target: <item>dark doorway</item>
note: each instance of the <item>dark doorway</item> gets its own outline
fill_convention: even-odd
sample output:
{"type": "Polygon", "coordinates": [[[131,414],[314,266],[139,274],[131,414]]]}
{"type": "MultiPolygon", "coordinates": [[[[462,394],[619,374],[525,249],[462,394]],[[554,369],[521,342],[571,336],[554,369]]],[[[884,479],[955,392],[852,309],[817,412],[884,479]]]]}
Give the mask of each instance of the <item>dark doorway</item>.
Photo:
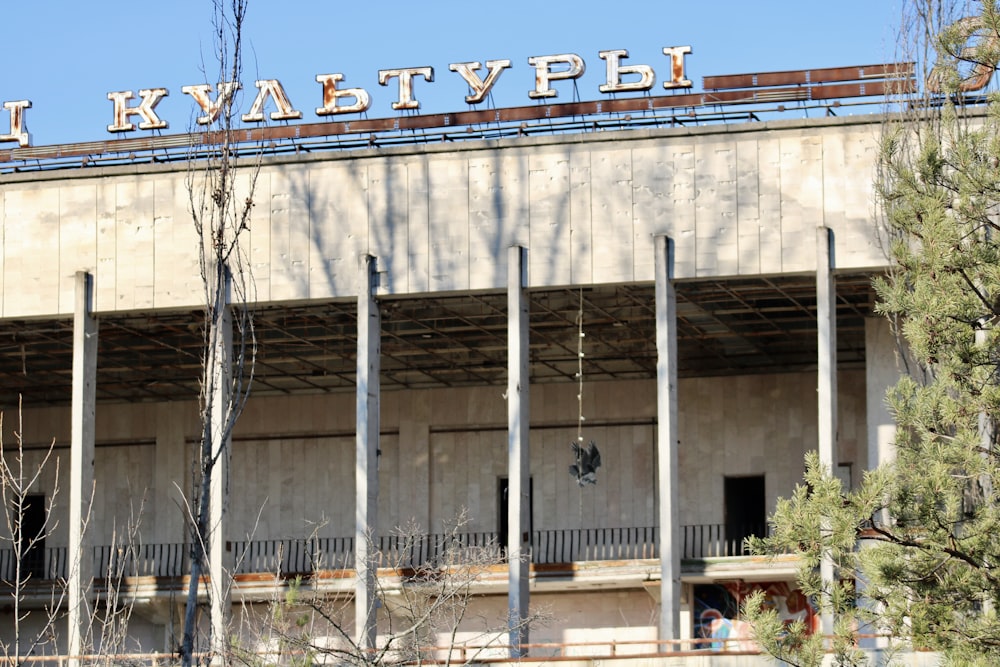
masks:
{"type": "MultiPolygon", "coordinates": [[[[509,479],[505,477],[498,478],[497,491],[497,513],[498,521],[497,538],[501,548],[502,553],[506,554],[508,541],[509,525],[508,507],[509,479]]],[[[533,531],[533,479],[529,479],[529,506],[528,510],[529,520],[528,530],[529,534],[533,531]]]]}
{"type": "Polygon", "coordinates": [[[748,553],[743,541],[749,536],[765,536],[766,530],[765,476],[748,476],[746,477],[726,477],[724,490],[725,500],[725,521],[726,555],[740,555],[748,553]]]}
{"type": "Polygon", "coordinates": [[[19,551],[21,555],[21,562],[22,576],[29,576],[41,579],[45,578],[45,540],[44,533],[46,525],[45,496],[40,494],[34,494],[25,496],[20,528],[19,551]]]}

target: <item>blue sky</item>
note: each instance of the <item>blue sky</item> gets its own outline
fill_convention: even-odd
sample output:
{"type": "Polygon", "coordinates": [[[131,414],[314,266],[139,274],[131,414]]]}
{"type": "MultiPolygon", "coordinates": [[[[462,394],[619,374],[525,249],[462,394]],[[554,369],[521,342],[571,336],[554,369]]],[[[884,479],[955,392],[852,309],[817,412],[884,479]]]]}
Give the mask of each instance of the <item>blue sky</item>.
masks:
{"type": "MultiPolygon", "coordinates": [[[[663,81],[667,71],[662,47],[691,45],[686,71],[697,92],[705,75],[871,64],[893,60],[900,0],[841,0],[837,2],[696,0],[649,2],[537,1],[472,2],[440,1],[412,2],[251,0],[244,36],[247,44],[242,109],[250,108],[255,79],[279,79],[305,122],[319,122],[314,110],[323,103],[316,74],[343,73],[343,87],[363,87],[373,96],[368,118],[392,117],[396,88],[378,85],[378,69],[433,66],[435,82],[416,81],[414,90],[423,114],[466,110],[467,85],[447,67],[450,63],[510,58],[513,65],[495,84],[492,105],[500,107],[534,104],[527,94],[535,84],[528,57],[574,52],[584,59],[588,71],[576,84],[579,100],[603,99],[598,87],[605,78],[605,62],[598,57],[599,50],[628,49],[630,58],[622,64],[649,64],[663,81]]],[[[190,126],[195,104],[181,89],[185,85],[210,83],[201,64],[211,59],[211,0],[179,0],[143,4],[88,0],[34,0],[9,9],[2,40],[5,63],[0,70],[0,101],[31,100],[26,120],[36,146],[142,135],[139,131],[115,136],[105,129],[113,121],[108,92],[165,86],[170,93],[156,109],[171,126],[165,133],[184,133],[190,126]]],[[[572,84],[557,82],[559,97],[548,102],[572,101],[572,84]]],[[[6,133],[8,117],[1,113],[0,133],[6,133]]]]}

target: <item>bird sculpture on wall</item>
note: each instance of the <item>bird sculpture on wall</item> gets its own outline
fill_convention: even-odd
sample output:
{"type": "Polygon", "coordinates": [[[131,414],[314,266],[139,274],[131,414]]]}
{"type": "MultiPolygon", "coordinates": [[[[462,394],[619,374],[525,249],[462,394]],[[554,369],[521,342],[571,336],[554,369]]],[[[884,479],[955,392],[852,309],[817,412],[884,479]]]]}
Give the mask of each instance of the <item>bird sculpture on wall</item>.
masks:
{"type": "Polygon", "coordinates": [[[575,442],[571,443],[571,447],[576,457],[576,464],[569,466],[569,472],[576,480],[579,486],[584,486],[587,484],[596,484],[596,471],[601,465],[601,456],[594,442],[595,441],[591,441],[586,448],[581,447],[575,442]]]}

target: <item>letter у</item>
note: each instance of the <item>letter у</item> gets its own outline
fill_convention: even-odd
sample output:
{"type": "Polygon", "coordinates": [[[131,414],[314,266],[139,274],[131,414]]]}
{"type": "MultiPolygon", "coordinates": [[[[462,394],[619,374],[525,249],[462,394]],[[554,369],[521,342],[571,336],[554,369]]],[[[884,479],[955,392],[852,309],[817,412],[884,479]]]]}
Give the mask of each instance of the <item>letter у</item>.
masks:
{"type": "Polygon", "coordinates": [[[134,97],[132,91],[109,92],[106,97],[114,103],[114,123],[106,127],[109,132],[123,132],[135,130],[136,126],[127,119],[133,115],[138,115],[143,119],[138,127],[143,130],[164,129],[168,128],[168,123],[160,119],[155,112],[155,108],[162,98],[169,94],[166,88],[140,89],[139,94],[143,101],[136,107],[129,107],[126,102],[134,97]]]}
{"type": "Polygon", "coordinates": [[[182,92],[191,95],[205,114],[197,118],[196,122],[201,125],[208,125],[214,122],[219,116],[224,104],[228,107],[232,102],[233,95],[241,88],[240,82],[217,83],[217,96],[214,102],[210,99],[209,93],[212,88],[207,84],[201,84],[182,87],[182,92]]]}
{"type": "Polygon", "coordinates": [[[458,73],[466,82],[472,90],[472,94],[466,96],[465,101],[470,104],[482,102],[489,93],[504,69],[512,67],[509,59],[485,61],[488,72],[485,81],[479,77],[478,71],[481,67],[481,62],[451,63],[449,69],[458,73]]]}
{"type": "Polygon", "coordinates": [[[17,101],[9,101],[3,103],[3,108],[9,112],[10,118],[10,133],[0,135],[0,142],[17,141],[20,147],[26,147],[31,145],[31,135],[28,133],[24,116],[24,111],[32,106],[30,101],[26,100],[21,100],[17,101]]]}
{"type": "Polygon", "coordinates": [[[585,71],[585,64],[581,57],[575,54],[562,54],[546,56],[534,56],[528,58],[528,63],[536,68],[536,82],[534,90],[528,93],[530,98],[534,99],[558,96],[556,91],[550,88],[550,83],[555,80],[576,79],[583,75],[585,71]],[[552,65],[561,64],[567,67],[563,70],[553,71],[552,65]]]}

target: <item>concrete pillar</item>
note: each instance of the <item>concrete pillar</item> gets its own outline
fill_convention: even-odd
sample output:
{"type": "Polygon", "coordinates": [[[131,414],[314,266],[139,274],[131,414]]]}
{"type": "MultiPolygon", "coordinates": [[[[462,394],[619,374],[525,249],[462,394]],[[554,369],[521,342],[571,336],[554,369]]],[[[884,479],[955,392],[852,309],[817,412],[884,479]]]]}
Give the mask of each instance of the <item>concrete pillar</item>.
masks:
{"type": "Polygon", "coordinates": [[[356,488],[355,567],[357,575],[355,594],[355,624],[359,646],[368,649],[375,647],[377,599],[376,594],[377,563],[375,559],[378,535],[377,530],[378,468],[380,410],[380,311],[374,295],[377,287],[376,258],[364,255],[361,259],[358,301],[357,377],[356,396],[356,488]]]}
{"type": "MultiPolygon", "coordinates": [[[[817,232],[817,256],[816,269],[818,360],[818,451],[820,463],[832,473],[836,473],[839,460],[837,449],[837,367],[836,318],[836,292],[833,274],[834,260],[832,231],[825,227],[818,227],[817,232]]],[[[820,570],[823,585],[827,590],[836,584],[833,561],[825,557],[821,562],[820,570]]],[[[821,615],[823,633],[830,636],[833,632],[834,622],[833,612],[826,610],[821,615]]]]}
{"type": "Polygon", "coordinates": [[[401,502],[405,504],[409,515],[417,525],[431,529],[430,497],[431,481],[430,468],[430,425],[432,402],[429,392],[417,392],[405,401],[400,407],[398,447],[401,460],[407,461],[406,474],[396,481],[401,502]]]}
{"type": "Polygon", "coordinates": [[[680,619],[681,597],[679,520],[678,435],[676,308],[676,294],[673,281],[673,241],[665,236],[655,236],[654,241],[654,263],[657,359],[657,398],[658,512],[660,536],[659,550],[661,579],[659,624],[658,631],[660,640],[675,640],[681,637],[680,619]]]}
{"type": "MultiPolygon", "coordinates": [[[[162,402],[156,404],[156,423],[153,489],[151,502],[147,505],[144,519],[145,525],[152,525],[151,543],[156,544],[179,544],[186,550],[185,538],[188,526],[184,509],[188,505],[192,483],[190,469],[192,452],[188,449],[184,430],[185,424],[194,415],[180,409],[180,403],[162,402]]],[[[180,604],[172,597],[150,603],[151,615],[155,623],[163,625],[162,643],[158,646],[153,645],[149,649],[171,652],[176,648],[176,624],[182,624],[185,614],[183,595],[180,604]]]]}
{"type": "Polygon", "coordinates": [[[185,517],[182,509],[190,491],[190,462],[184,428],[189,416],[180,403],[170,402],[156,403],[155,459],[154,464],[156,474],[153,481],[152,500],[146,510],[146,521],[152,520],[152,542],[163,544],[183,542],[186,528],[185,517]]]}
{"type": "Polygon", "coordinates": [[[225,559],[226,523],[225,519],[230,470],[231,446],[231,431],[230,427],[233,349],[233,334],[232,315],[229,305],[231,301],[231,274],[226,267],[222,274],[223,285],[219,287],[223,292],[212,326],[212,344],[208,361],[212,374],[210,424],[215,462],[212,468],[210,483],[208,557],[210,584],[211,650],[217,661],[227,654],[227,640],[230,630],[231,593],[225,559]]]}
{"type": "MultiPolygon", "coordinates": [[[[68,552],[71,558],[68,576],[68,638],[67,649],[70,656],[79,656],[83,651],[83,638],[87,636],[90,619],[87,591],[94,576],[93,556],[90,541],[83,530],[89,517],[94,480],[94,454],[96,399],[96,378],[98,339],[98,326],[93,314],[93,278],[88,272],[76,272],[73,342],[69,520],[69,535],[68,552]]],[[[73,665],[80,664],[74,659],[73,665]]]]}
{"type": "Polygon", "coordinates": [[[887,392],[899,379],[902,372],[895,337],[889,321],[883,317],[872,317],[865,320],[866,398],[867,430],[867,469],[873,469],[894,459],[894,442],[896,427],[887,402],[887,392]]]}
{"type": "MultiPolygon", "coordinates": [[[[895,423],[887,403],[887,392],[898,380],[902,371],[896,340],[889,321],[884,317],[870,317],[865,320],[866,417],[867,421],[867,469],[874,469],[894,458],[895,423]]],[[[863,595],[868,584],[861,576],[855,581],[859,594],[859,604],[874,612],[878,612],[879,604],[863,595]]],[[[859,646],[866,649],[886,649],[889,644],[886,638],[869,636],[859,640],[859,646]]],[[[860,634],[875,635],[878,629],[867,624],[859,628],[860,634]]],[[[888,512],[883,509],[880,519],[888,522],[888,512]]],[[[859,542],[860,548],[868,548],[865,540],[859,542]]]]}
{"type": "Polygon", "coordinates": [[[529,630],[526,624],[529,613],[530,540],[529,395],[529,305],[527,291],[527,248],[514,246],[508,249],[508,377],[507,398],[508,420],[508,538],[507,548],[509,569],[508,598],[509,643],[512,658],[522,657],[526,651],[520,647],[529,642],[529,630]]]}

